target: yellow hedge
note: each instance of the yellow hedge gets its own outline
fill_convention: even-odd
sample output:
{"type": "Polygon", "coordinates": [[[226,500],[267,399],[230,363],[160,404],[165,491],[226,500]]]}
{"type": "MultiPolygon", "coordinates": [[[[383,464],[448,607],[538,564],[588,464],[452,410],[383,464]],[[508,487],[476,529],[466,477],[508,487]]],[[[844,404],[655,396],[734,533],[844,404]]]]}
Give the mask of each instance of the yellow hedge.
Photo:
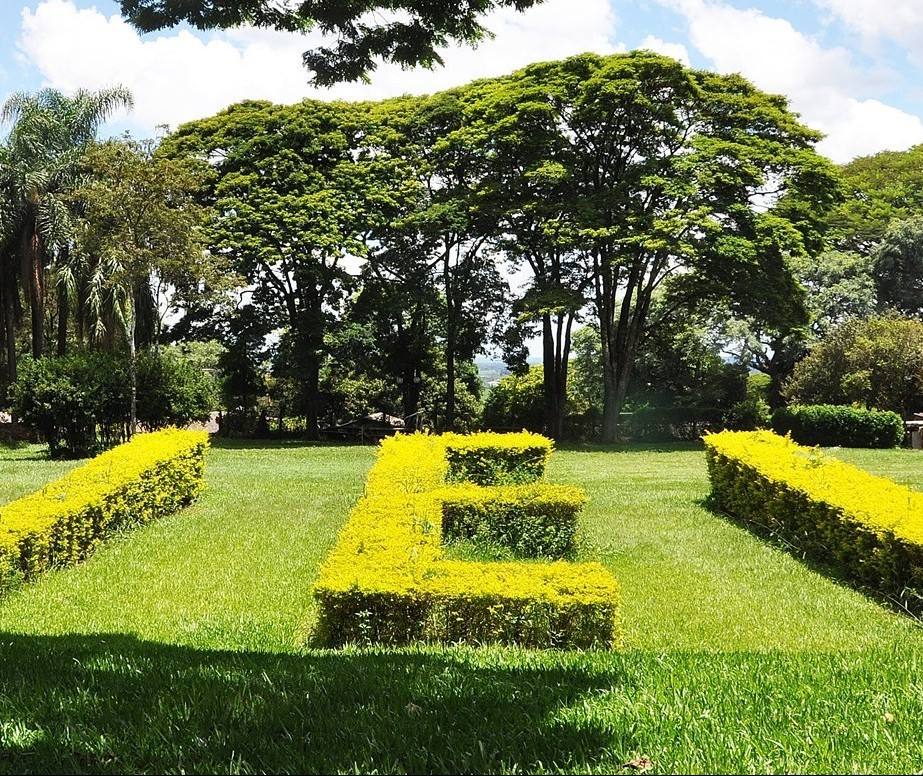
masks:
{"type": "Polygon", "coordinates": [[[5,585],[16,579],[29,578],[49,567],[71,564],[83,560],[113,529],[142,523],[174,511],[194,500],[204,487],[204,455],[208,445],[208,433],[169,429],[135,436],[130,441],[102,454],[38,491],[8,504],[0,509],[0,583],[5,585]]]}
{"type": "Polygon", "coordinates": [[[471,482],[478,485],[522,484],[536,481],[542,477],[548,459],[554,448],[551,440],[541,435],[526,431],[517,433],[502,434],[491,432],[484,432],[470,435],[446,434],[441,437],[447,466],[447,479],[451,482],[471,482]]]}
{"type": "MultiPolygon", "coordinates": [[[[442,501],[452,489],[443,488],[449,466],[446,453],[447,444],[458,444],[459,436],[438,437],[419,434],[385,439],[368,479],[364,496],[359,500],[312,589],[320,610],[315,635],[318,642],[332,647],[356,640],[401,644],[417,640],[472,643],[497,642],[543,647],[612,647],[619,643],[619,586],[610,573],[597,563],[476,563],[446,559],[442,546],[442,501]]],[[[482,457],[488,445],[474,445],[482,457]]]]}
{"type": "Polygon", "coordinates": [[[768,431],[749,432],[722,432],[704,437],[713,499],[719,508],[739,518],[782,535],[808,555],[837,566],[842,574],[918,611],[923,590],[923,494],[874,475],[768,431]]]}

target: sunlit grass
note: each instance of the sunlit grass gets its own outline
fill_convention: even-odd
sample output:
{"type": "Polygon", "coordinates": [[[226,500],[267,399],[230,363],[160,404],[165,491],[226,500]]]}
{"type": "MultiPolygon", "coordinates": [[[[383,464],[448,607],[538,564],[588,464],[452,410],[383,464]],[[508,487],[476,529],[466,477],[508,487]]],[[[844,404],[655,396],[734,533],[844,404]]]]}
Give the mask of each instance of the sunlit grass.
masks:
{"type": "MultiPolygon", "coordinates": [[[[0,602],[0,772],[119,773],[631,772],[628,762],[647,756],[653,772],[912,773],[923,768],[923,632],[915,623],[812,569],[810,565],[704,508],[707,489],[703,451],[693,444],[612,451],[573,448],[556,453],[548,476],[587,488],[586,545],[623,583],[627,650],[617,653],[446,647],[321,651],[301,646],[310,585],[359,493],[374,454],[372,448],[223,443],[208,455],[208,492],[191,509],[118,537],[81,567],[50,573],[0,602]]],[[[842,451],[842,457],[913,486],[923,468],[923,452],[842,451]]],[[[11,498],[64,472],[26,455],[6,460],[11,498]]]]}

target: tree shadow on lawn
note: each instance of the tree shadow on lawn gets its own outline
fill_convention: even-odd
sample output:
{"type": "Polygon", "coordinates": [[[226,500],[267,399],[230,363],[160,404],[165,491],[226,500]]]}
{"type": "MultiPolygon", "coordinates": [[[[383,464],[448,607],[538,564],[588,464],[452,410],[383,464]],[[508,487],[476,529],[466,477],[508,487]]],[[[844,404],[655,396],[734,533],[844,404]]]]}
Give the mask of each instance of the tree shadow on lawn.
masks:
{"type": "Polygon", "coordinates": [[[561,710],[624,682],[623,669],[596,670],[488,659],[489,667],[476,666],[462,651],[314,651],[303,655],[208,651],[151,642],[120,634],[43,637],[0,632],[0,773],[248,772],[297,773],[370,772],[491,772],[556,767],[566,771],[583,768],[634,748],[600,723],[576,722],[561,710]]]}

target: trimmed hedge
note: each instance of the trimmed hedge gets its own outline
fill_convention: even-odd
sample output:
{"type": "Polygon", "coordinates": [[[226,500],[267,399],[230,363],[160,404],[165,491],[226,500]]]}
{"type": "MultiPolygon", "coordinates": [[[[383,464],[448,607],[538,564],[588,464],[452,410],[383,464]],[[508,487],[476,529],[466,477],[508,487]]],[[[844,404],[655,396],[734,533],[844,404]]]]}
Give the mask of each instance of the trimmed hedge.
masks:
{"type": "MultiPolygon", "coordinates": [[[[319,610],[313,638],[320,645],[337,646],[354,641],[405,644],[416,641],[481,643],[495,642],[534,647],[612,647],[619,644],[619,585],[599,563],[537,562],[478,563],[446,559],[442,544],[443,502],[456,489],[444,487],[449,467],[447,448],[477,450],[477,460],[486,460],[495,433],[460,446],[457,434],[440,437],[417,434],[384,439],[377,460],[368,477],[364,496],[359,500],[312,588],[319,610]]],[[[520,443],[501,440],[496,449],[501,460],[520,443]]],[[[551,450],[547,439],[541,448],[551,450]]]]}
{"type": "Polygon", "coordinates": [[[889,448],[901,445],[905,432],[903,421],[898,414],[890,411],[868,410],[839,405],[795,405],[776,410],[772,418],[772,429],[780,434],[790,433],[795,442],[807,445],[838,446],[868,448],[889,448]]]}
{"type": "Polygon", "coordinates": [[[446,490],[442,498],[442,534],[444,540],[467,539],[476,542],[494,542],[509,548],[518,556],[563,559],[574,553],[578,516],[586,502],[586,496],[581,489],[569,486],[535,483],[530,485],[498,487],[459,486],[446,490]]]}
{"type": "Polygon", "coordinates": [[[716,506],[748,524],[754,524],[784,538],[807,555],[832,565],[846,578],[860,583],[918,613],[923,605],[923,494],[862,470],[767,431],[723,433],[706,435],[705,442],[712,497],[716,506]]]}
{"type": "Polygon", "coordinates": [[[549,457],[553,449],[553,443],[546,437],[527,431],[518,433],[506,434],[487,432],[470,435],[447,434],[443,436],[445,455],[448,466],[446,479],[450,482],[469,482],[484,486],[510,484],[523,484],[536,481],[542,477],[549,457]]]}
{"type": "Polygon", "coordinates": [[[76,563],[88,556],[106,535],[117,529],[144,523],[177,510],[193,501],[204,488],[204,455],[208,445],[208,433],[167,429],[156,433],[134,435],[132,440],[100,455],[39,491],[12,502],[0,509],[0,587],[7,587],[16,580],[29,579],[45,569],[76,563]]]}

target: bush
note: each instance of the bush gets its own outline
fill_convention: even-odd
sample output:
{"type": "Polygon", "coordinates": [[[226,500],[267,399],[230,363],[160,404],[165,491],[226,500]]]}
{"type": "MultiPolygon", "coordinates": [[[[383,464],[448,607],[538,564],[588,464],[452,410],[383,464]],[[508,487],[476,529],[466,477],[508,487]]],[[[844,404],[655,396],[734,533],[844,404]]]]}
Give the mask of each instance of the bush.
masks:
{"type": "Polygon", "coordinates": [[[713,504],[749,526],[755,525],[782,539],[797,552],[833,565],[843,576],[863,584],[919,613],[923,607],[923,494],[871,474],[768,431],[754,432],[725,432],[704,437],[713,504]]]}
{"type": "MultiPolygon", "coordinates": [[[[35,360],[23,358],[17,380],[11,388],[12,411],[23,423],[38,430],[49,446],[49,455],[54,458],[83,458],[127,439],[130,422],[130,382],[127,357],[123,354],[88,351],[76,351],[66,356],[35,360]]],[[[137,420],[146,429],[158,429],[171,425],[184,426],[194,420],[207,420],[209,413],[217,404],[217,386],[208,374],[167,350],[142,355],[138,359],[137,384],[137,420]]]]}
{"type": "Polygon", "coordinates": [[[549,456],[553,448],[552,442],[543,436],[525,431],[517,434],[499,434],[488,432],[471,435],[445,434],[445,454],[448,466],[447,477],[448,482],[471,482],[478,485],[522,484],[536,481],[542,477],[549,456]]]}
{"type": "Polygon", "coordinates": [[[208,443],[207,433],[169,429],[157,433],[136,435],[131,441],[99,456],[55,482],[30,495],[4,506],[0,518],[0,587],[5,588],[18,579],[29,579],[45,569],[76,563],[89,555],[106,535],[118,529],[146,522],[177,510],[193,501],[204,487],[204,456],[208,443]]]}
{"type": "Polygon", "coordinates": [[[217,384],[206,372],[170,350],[162,350],[158,353],[150,352],[141,355],[138,360],[137,376],[138,390],[137,413],[138,422],[149,429],[157,429],[169,426],[184,426],[194,421],[208,421],[210,412],[218,406],[219,392],[217,384]]]}
{"type": "Polygon", "coordinates": [[[48,444],[50,457],[86,457],[103,447],[123,440],[126,435],[126,424],[129,413],[129,393],[126,361],[113,354],[76,352],[65,357],[21,360],[17,381],[11,387],[12,411],[22,422],[38,430],[48,444]]]}
{"type": "Polygon", "coordinates": [[[768,404],[764,399],[757,396],[752,396],[733,405],[724,415],[723,424],[726,429],[743,431],[767,428],[771,425],[772,413],[768,404]]]}
{"type": "Polygon", "coordinates": [[[462,486],[448,489],[442,497],[442,534],[444,540],[464,539],[489,545],[495,543],[512,550],[516,556],[536,558],[540,557],[560,559],[572,555],[574,551],[578,516],[586,502],[586,497],[580,489],[563,485],[532,484],[520,486],[492,487],[462,486]]]}
{"type": "Polygon", "coordinates": [[[501,429],[524,429],[535,432],[541,432],[544,425],[543,371],[541,366],[533,366],[523,375],[512,374],[506,375],[489,391],[483,405],[481,423],[483,427],[501,429]]]}
{"type": "Polygon", "coordinates": [[[867,410],[838,405],[810,405],[781,408],[774,413],[772,419],[772,427],[779,435],[789,433],[796,442],[807,445],[836,446],[868,448],[892,448],[902,443],[905,432],[903,421],[898,414],[888,411],[867,410]]]}
{"type": "MultiPolygon", "coordinates": [[[[446,445],[459,443],[458,434],[439,437],[416,434],[387,438],[382,444],[379,457],[368,478],[366,488],[320,572],[312,591],[319,609],[313,640],[323,646],[336,646],[355,641],[400,644],[417,641],[482,643],[496,642],[535,647],[614,647],[620,641],[619,586],[611,574],[598,563],[540,562],[477,563],[446,558],[442,545],[442,500],[454,490],[443,487],[447,470],[446,445]]],[[[484,456],[492,438],[501,452],[505,449],[498,435],[487,434],[488,439],[471,439],[469,446],[484,456]]],[[[512,442],[512,449],[522,444],[521,440],[512,442]]]]}

